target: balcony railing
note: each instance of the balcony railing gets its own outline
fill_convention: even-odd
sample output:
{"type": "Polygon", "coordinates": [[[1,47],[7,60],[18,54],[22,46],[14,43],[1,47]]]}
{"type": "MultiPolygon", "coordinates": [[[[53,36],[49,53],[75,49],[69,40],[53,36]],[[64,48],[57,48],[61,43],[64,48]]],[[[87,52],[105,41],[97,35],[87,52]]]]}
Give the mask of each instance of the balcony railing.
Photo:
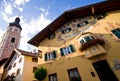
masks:
{"type": "Polygon", "coordinates": [[[92,46],[97,44],[102,45],[106,44],[105,43],[104,39],[100,38],[96,38],[94,39],[93,39],[82,44],[80,48],[81,51],[83,51],[92,46]]]}

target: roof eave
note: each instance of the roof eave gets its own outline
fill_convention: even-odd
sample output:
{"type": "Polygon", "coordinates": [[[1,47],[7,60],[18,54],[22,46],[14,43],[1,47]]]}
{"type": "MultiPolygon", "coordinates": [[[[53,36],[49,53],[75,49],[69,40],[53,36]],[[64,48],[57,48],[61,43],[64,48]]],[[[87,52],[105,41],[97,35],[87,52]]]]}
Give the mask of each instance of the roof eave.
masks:
{"type": "Polygon", "coordinates": [[[88,16],[93,15],[92,11],[92,7],[94,7],[94,13],[96,14],[106,12],[120,9],[120,1],[118,0],[114,0],[116,1],[106,1],[94,4],[93,4],[86,6],[78,8],[77,8],[70,10],[66,11],[51,23],[44,29],[41,31],[30,40],[29,39],[28,43],[37,47],[38,47],[41,41],[42,41],[52,33],[54,32],[60,27],[68,21],[79,17],[80,18],[86,16],[88,16]]]}

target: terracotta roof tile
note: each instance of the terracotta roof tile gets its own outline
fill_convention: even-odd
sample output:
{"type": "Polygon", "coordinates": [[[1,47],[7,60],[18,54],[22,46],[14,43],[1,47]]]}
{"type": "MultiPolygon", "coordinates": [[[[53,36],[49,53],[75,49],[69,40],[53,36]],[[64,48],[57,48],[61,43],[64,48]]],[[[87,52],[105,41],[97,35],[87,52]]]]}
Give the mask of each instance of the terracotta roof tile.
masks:
{"type": "Polygon", "coordinates": [[[28,56],[37,57],[38,56],[37,53],[28,52],[20,49],[16,49],[23,55],[28,56]]]}

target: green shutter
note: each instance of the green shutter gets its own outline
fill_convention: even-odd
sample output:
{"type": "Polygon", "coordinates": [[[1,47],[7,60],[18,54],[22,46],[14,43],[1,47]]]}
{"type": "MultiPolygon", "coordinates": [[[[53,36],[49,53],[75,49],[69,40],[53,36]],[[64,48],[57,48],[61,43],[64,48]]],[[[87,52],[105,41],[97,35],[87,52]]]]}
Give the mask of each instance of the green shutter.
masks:
{"type": "Polygon", "coordinates": [[[63,48],[60,48],[61,56],[64,56],[63,48]]]}
{"type": "Polygon", "coordinates": [[[112,30],[112,32],[119,40],[120,36],[120,30],[119,32],[116,28],[115,30],[112,30]]]}
{"type": "Polygon", "coordinates": [[[80,44],[82,45],[84,43],[83,38],[81,41],[80,39],[80,44]]]}
{"type": "Polygon", "coordinates": [[[53,51],[53,55],[55,59],[57,56],[56,55],[56,51],[53,51]]]}
{"type": "Polygon", "coordinates": [[[70,48],[72,52],[75,52],[75,50],[73,46],[74,45],[69,45],[70,48]]]}
{"type": "Polygon", "coordinates": [[[45,54],[45,61],[47,61],[47,54],[45,54]]]}

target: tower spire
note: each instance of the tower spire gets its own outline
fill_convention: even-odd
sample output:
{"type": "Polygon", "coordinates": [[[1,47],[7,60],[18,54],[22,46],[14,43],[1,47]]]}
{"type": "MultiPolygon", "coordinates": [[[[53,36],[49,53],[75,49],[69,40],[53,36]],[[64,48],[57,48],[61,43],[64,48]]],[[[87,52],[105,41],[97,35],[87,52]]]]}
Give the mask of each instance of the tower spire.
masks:
{"type": "Polygon", "coordinates": [[[20,18],[18,17],[16,17],[14,22],[13,23],[9,23],[9,26],[15,26],[21,29],[22,30],[21,26],[19,22],[20,22],[20,18]]]}

